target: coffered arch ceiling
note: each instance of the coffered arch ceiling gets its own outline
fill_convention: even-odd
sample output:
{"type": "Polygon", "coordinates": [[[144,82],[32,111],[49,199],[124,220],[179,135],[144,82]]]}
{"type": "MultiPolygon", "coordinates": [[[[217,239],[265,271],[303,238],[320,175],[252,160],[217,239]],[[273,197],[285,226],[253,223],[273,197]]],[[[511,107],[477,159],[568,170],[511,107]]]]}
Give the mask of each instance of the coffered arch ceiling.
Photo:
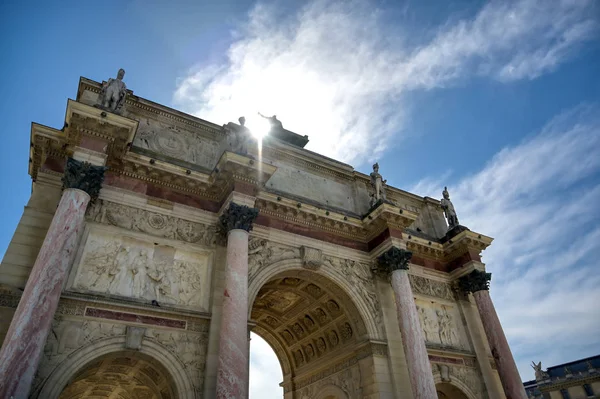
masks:
{"type": "Polygon", "coordinates": [[[103,356],[92,361],[82,368],[65,388],[58,399],[136,399],[140,398],[155,399],[175,399],[177,396],[173,381],[169,373],[160,363],[148,356],[135,352],[125,351],[103,356]]]}
{"type": "Polygon", "coordinates": [[[279,358],[284,375],[292,374],[297,375],[309,370],[316,364],[352,353],[359,343],[366,341],[366,327],[349,295],[328,279],[314,272],[302,271],[290,271],[274,277],[261,287],[252,306],[251,318],[256,324],[253,330],[270,344],[279,358]]]}

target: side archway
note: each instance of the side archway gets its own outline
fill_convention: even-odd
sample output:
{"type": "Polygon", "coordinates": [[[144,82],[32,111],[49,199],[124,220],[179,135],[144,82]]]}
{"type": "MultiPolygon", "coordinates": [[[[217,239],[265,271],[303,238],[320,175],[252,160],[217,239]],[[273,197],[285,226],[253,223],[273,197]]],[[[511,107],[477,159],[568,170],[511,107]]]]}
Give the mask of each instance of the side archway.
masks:
{"type": "Polygon", "coordinates": [[[479,399],[472,391],[468,386],[458,379],[454,378],[449,382],[447,381],[443,381],[439,372],[435,372],[434,375],[434,381],[436,385],[436,390],[444,395],[445,395],[444,399],[479,399]]]}
{"type": "Polygon", "coordinates": [[[348,395],[339,387],[335,385],[326,385],[320,390],[315,399],[348,399],[348,395]]]}
{"type": "MultiPolygon", "coordinates": [[[[99,340],[85,346],[74,352],[56,367],[45,382],[36,397],[40,399],[57,399],[66,387],[79,373],[96,360],[101,359],[108,355],[126,352],[125,345],[125,336],[119,336],[99,340]]],[[[144,357],[153,360],[163,368],[172,382],[174,396],[183,399],[195,399],[195,394],[191,380],[185,371],[185,366],[171,353],[159,344],[150,340],[144,340],[141,348],[138,352],[144,357]]]]}

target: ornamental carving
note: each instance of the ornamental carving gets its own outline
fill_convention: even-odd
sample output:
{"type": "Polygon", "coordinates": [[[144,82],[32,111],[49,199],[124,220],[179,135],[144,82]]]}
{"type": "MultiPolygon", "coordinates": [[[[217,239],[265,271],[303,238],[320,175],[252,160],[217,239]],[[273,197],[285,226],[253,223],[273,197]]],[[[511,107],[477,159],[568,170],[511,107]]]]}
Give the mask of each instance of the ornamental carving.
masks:
{"type": "Polygon", "coordinates": [[[160,214],[103,200],[100,200],[90,206],[87,213],[89,220],[99,223],[117,226],[130,230],[142,232],[150,235],[213,247],[215,243],[215,227],[170,216],[160,214]]]}
{"type": "Polygon", "coordinates": [[[413,293],[418,294],[426,295],[434,297],[440,298],[452,301],[455,299],[453,291],[450,284],[429,279],[424,277],[412,275],[409,274],[409,278],[411,286],[413,293]]]}
{"type": "Polygon", "coordinates": [[[381,306],[378,299],[370,266],[368,264],[359,262],[349,259],[344,259],[326,256],[323,261],[325,265],[342,274],[349,284],[357,291],[349,295],[357,295],[363,297],[368,308],[369,313],[373,318],[376,325],[380,328],[382,324],[381,306]]]}
{"type": "Polygon", "coordinates": [[[489,290],[489,283],[491,279],[491,273],[487,273],[483,271],[478,270],[474,270],[467,275],[460,278],[459,281],[459,286],[462,291],[466,293],[472,293],[483,290],[489,290]]]}
{"type": "Polygon", "coordinates": [[[231,201],[227,210],[219,217],[219,230],[224,235],[230,231],[236,229],[244,230],[248,232],[252,230],[254,220],[255,220],[259,213],[258,209],[249,207],[244,205],[239,205],[231,201]]]}
{"type": "Polygon", "coordinates": [[[451,347],[464,350],[468,349],[463,340],[459,334],[459,326],[456,320],[459,316],[455,308],[437,304],[429,305],[425,305],[419,302],[417,308],[422,329],[424,333],[426,343],[431,347],[451,347]]]}
{"type": "Polygon", "coordinates": [[[323,261],[323,255],[321,250],[309,247],[303,246],[300,249],[302,259],[302,263],[305,268],[312,270],[316,270],[322,265],[323,261]]]}
{"type": "Polygon", "coordinates": [[[87,162],[78,161],[72,158],[68,158],[65,171],[62,180],[64,189],[79,189],[84,191],[89,194],[92,199],[96,199],[98,197],[104,177],[105,167],[101,166],[95,166],[87,162]]]}
{"type": "Polygon", "coordinates": [[[359,366],[356,363],[356,358],[351,361],[345,361],[325,370],[313,375],[306,380],[297,382],[296,384],[298,391],[298,398],[314,398],[316,394],[327,386],[336,386],[346,393],[347,397],[352,399],[359,398],[363,398],[361,387],[361,375],[359,366]]]}
{"type": "Polygon", "coordinates": [[[401,249],[394,247],[392,248],[380,256],[379,256],[377,264],[375,271],[377,274],[386,275],[396,270],[408,270],[408,264],[412,256],[412,252],[401,249]]]}
{"type": "Polygon", "coordinates": [[[300,249],[289,246],[276,244],[256,237],[250,237],[249,242],[248,259],[249,271],[248,280],[250,284],[261,269],[272,264],[283,260],[300,258],[300,249]]]}

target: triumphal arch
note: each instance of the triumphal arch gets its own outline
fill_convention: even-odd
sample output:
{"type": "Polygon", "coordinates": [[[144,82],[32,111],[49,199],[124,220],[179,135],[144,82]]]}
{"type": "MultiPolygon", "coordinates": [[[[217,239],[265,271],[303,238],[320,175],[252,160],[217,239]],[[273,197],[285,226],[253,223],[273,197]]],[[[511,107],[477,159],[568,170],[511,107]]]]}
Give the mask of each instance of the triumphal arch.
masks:
{"type": "Polygon", "coordinates": [[[61,129],[32,124],[29,172],[33,182],[31,197],[0,267],[0,398],[89,398],[138,399],[247,398],[249,376],[249,331],[254,331],[272,345],[283,370],[282,388],[286,399],[414,398],[432,399],[525,398],[524,390],[488,291],[490,278],[479,256],[493,239],[461,225],[446,188],[442,200],[418,196],[387,185],[377,164],[369,176],[355,171],[351,166],[304,149],[309,137],[288,131],[276,117],[265,117],[271,132],[261,140],[254,139],[245,118],[220,126],[138,97],[125,84],[123,71],[103,84],[81,77],[75,100],[67,100],[65,123],[61,129]]]}

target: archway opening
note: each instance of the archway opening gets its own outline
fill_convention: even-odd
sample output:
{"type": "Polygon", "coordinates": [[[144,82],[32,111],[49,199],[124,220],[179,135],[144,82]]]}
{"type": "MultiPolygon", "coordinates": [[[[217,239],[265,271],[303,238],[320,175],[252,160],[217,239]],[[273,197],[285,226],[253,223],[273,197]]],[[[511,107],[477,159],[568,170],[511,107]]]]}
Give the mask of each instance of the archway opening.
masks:
{"type": "Polygon", "coordinates": [[[255,333],[251,333],[250,350],[249,399],[279,399],[283,397],[283,389],[280,385],[283,379],[282,369],[277,356],[273,348],[261,337],[255,333]]]}
{"type": "MultiPolygon", "coordinates": [[[[341,371],[353,369],[356,375],[355,356],[361,345],[366,344],[366,327],[354,303],[346,292],[326,277],[314,272],[303,270],[288,270],[270,279],[259,289],[252,305],[251,314],[251,321],[255,323],[254,332],[264,339],[274,351],[279,361],[283,376],[282,386],[286,392],[305,390],[307,386],[317,384],[318,370],[335,366],[341,371]]],[[[354,392],[360,385],[359,377],[355,381],[339,382],[344,386],[342,391],[354,392]]]]}
{"type": "Polygon", "coordinates": [[[447,383],[440,383],[436,384],[436,388],[439,399],[468,399],[468,397],[457,387],[451,384],[447,383]]]}
{"type": "Polygon", "coordinates": [[[88,363],[77,372],[60,394],[59,399],[79,399],[90,398],[99,399],[103,398],[134,399],[140,398],[157,399],[174,399],[178,397],[174,382],[168,371],[157,361],[151,357],[135,351],[121,351],[101,356],[88,363]]]}

